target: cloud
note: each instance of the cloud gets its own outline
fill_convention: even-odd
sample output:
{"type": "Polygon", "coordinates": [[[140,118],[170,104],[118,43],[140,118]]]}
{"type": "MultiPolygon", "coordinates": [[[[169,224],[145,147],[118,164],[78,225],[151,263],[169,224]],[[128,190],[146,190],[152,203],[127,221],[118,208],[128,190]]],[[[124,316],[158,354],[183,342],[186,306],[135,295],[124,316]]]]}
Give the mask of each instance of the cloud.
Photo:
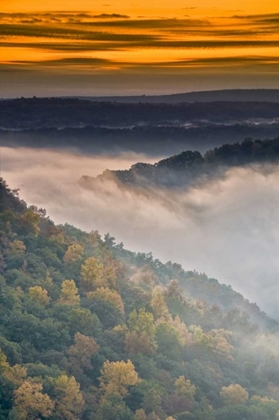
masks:
{"type": "Polygon", "coordinates": [[[192,59],[184,59],[154,63],[145,62],[138,64],[132,62],[112,60],[95,57],[96,58],[84,57],[75,57],[49,60],[35,61],[15,61],[8,66],[8,68],[15,67],[22,64],[26,69],[26,66],[30,68],[46,68],[50,67],[57,68],[71,68],[79,67],[85,69],[100,68],[118,68],[134,70],[147,69],[157,71],[161,69],[174,68],[211,68],[238,67],[247,67],[251,69],[252,65],[257,67],[262,66],[266,66],[270,72],[278,68],[279,62],[279,57],[269,56],[223,56],[221,57],[215,57],[192,59]]]}
{"type": "Polygon", "coordinates": [[[110,14],[102,13],[104,14],[94,15],[93,16],[94,18],[103,19],[127,19],[130,17],[127,15],[120,14],[114,13],[110,14]]]}
{"type": "Polygon", "coordinates": [[[133,33],[125,34],[117,33],[99,32],[101,31],[95,32],[75,29],[65,28],[57,26],[53,27],[40,25],[24,25],[16,24],[12,25],[8,24],[0,24],[0,36],[34,37],[54,38],[75,39],[95,41],[113,41],[130,42],[132,41],[137,42],[141,41],[146,43],[154,41],[159,37],[148,34],[131,34],[133,33]]]}
{"type": "Polygon", "coordinates": [[[279,227],[279,165],[255,166],[231,169],[222,178],[209,181],[195,188],[182,190],[165,191],[160,189],[145,191],[128,190],[123,188],[112,179],[96,183],[86,188],[76,182],[84,174],[95,176],[107,167],[111,169],[128,167],[132,162],[147,160],[142,156],[121,155],[117,158],[79,155],[71,151],[62,153],[49,150],[16,149],[2,148],[2,174],[13,188],[21,187],[21,196],[29,202],[47,209],[49,215],[58,223],[68,222],[87,230],[98,229],[103,234],[109,231],[119,242],[124,241],[126,247],[132,250],[145,252],[152,251],[154,256],[166,261],[170,259],[183,264],[185,269],[196,269],[229,284],[253,301],[257,301],[269,314],[278,314],[279,227]]]}
{"type": "MultiPolygon", "coordinates": [[[[92,22],[92,26],[98,26],[117,27],[131,29],[150,29],[154,30],[159,29],[164,29],[166,30],[172,28],[191,27],[210,26],[210,21],[206,19],[172,19],[164,18],[156,19],[141,19],[119,20],[114,20],[107,22],[92,22]]],[[[84,22],[83,25],[90,25],[91,22],[84,22]]]]}

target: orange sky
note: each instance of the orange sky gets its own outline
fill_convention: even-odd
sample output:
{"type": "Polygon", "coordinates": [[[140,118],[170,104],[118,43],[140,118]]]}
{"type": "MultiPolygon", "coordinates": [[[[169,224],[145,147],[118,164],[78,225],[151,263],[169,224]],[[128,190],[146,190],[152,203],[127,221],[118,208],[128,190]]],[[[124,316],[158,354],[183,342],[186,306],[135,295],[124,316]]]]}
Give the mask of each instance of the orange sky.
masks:
{"type": "Polygon", "coordinates": [[[223,0],[221,9],[219,0],[197,0],[193,1],[175,0],[130,1],[126,0],[101,1],[81,0],[41,0],[37,2],[22,0],[0,0],[0,87],[3,96],[29,92],[41,94],[48,88],[60,95],[63,84],[63,92],[70,92],[82,93],[86,86],[92,93],[103,94],[112,89],[114,93],[165,92],[233,87],[249,87],[279,87],[278,77],[279,63],[279,8],[274,0],[255,2],[251,0],[223,0]]]}

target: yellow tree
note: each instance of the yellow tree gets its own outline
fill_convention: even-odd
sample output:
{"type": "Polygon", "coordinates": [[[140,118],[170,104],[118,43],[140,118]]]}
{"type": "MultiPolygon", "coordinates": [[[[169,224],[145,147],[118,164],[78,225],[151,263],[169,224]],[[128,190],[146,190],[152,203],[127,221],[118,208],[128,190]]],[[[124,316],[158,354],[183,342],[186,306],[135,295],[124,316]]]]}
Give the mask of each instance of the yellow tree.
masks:
{"type": "Polygon", "coordinates": [[[118,395],[123,396],[127,395],[129,386],[134,386],[138,384],[140,380],[132,362],[129,359],[127,362],[123,361],[112,362],[108,361],[105,362],[101,371],[100,384],[101,389],[105,395],[118,395]]]}
{"type": "Polygon", "coordinates": [[[147,417],[145,411],[143,409],[140,409],[136,410],[134,418],[134,420],[147,420],[147,417]]]}
{"type": "Polygon", "coordinates": [[[71,305],[78,305],[80,302],[80,297],[78,293],[78,290],[74,281],[75,280],[64,280],[61,286],[61,290],[59,302],[60,303],[71,305]]]}
{"type": "Polygon", "coordinates": [[[118,310],[123,314],[124,312],[124,306],[120,294],[114,290],[108,288],[100,287],[102,288],[98,288],[95,292],[89,292],[87,295],[88,298],[94,300],[94,299],[98,299],[106,301],[112,304],[118,310]]]}
{"type": "Polygon", "coordinates": [[[73,244],[69,246],[65,254],[63,259],[65,264],[81,260],[84,250],[84,248],[79,244],[73,244]]]}
{"type": "Polygon", "coordinates": [[[145,308],[142,308],[137,312],[134,310],[131,312],[128,323],[131,331],[134,331],[138,333],[138,334],[145,333],[149,336],[153,336],[154,337],[155,332],[154,317],[152,313],[146,311],[145,308]]]}
{"type": "Polygon", "coordinates": [[[134,310],[130,315],[128,323],[130,330],[126,333],[125,340],[125,345],[126,351],[129,355],[140,354],[144,354],[149,355],[154,353],[157,347],[155,340],[155,332],[154,317],[152,313],[146,312],[144,308],[141,308],[138,313],[134,310]]]}
{"type": "Polygon", "coordinates": [[[14,255],[23,255],[25,253],[26,249],[26,248],[23,242],[19,240],[14,240],[11,245],[11,249],[10,253],[14,255]]]}
{"type": "Polygon", "coordinates": [[[94,338],[83,335],[79,333],[75,333],[75,344],[70,347],[68,352],[71,357],[73,363],[78,363],[82,369],[92,369],[91,360],[90,362],[91,357],[99,351],[99,346],[94,339],[94,338]]]}
{"type": "Polygon", "coordinates": [[[58,396],[55,401],[54,413],[57,418],[67,420],[76,420],[80,419],[84,408],[84,402],[82,394],[80,390],[80,386],[73,376],[69,378],[65,375],[62,375],[56,379],[56,384],[55,388],[58,396]]]}
{"type": "Polygon", "coordinates": [[[54,405],[50,398],[47,394],[42,393],[43,387],[41,383],[33,383],[26,380],[14,393],[14,406],[12,412],[12,418],[19,420],[36,420],[42,416],[45,417],[49,417],[53,410],[54,405]]]}
{"type": "Polygon", "coordinates": [[[248,400],[249,396],[248,392],[242,387],[238,384],[231,384],[230,386],[226,387],[222,387],[220,394],[223,400],[225,405],[231,405],[246,404],[248,400]]]}
{"type": "Polygon", "coordinates": [[[9,363],[7,362],[7,358],[6,356],[0,348],[0,373],[1,373],[9,369],[10,367],[9,363]]]}
{"type": "Polygon", "coordinates": [[[161,420],[159,416],[153,411],[154,412],[149,413],[147,416],[147,420],[161,420]]]}
{"type": "Polygon", "coordinates": [[[107,287],[108,283],[104,275],[104,267],[95,257],[91,257],[86,260],[81,269],[81,284],[83,289],[87,292],[93,291],[100,287],[107,287]]]}
{"type": "Polygon", "coordinates": [[[32,301],[41,305],[46,306],[49,304],[50,298],[49,298],[47,290],[46,290],[39,286],[29,287],[29,296],[32,301]]]}
{"type": "Polygon", "coordinates": [[[191,341],[191,337],[189,332],[184,322],[182,321],[181,320],[179,316],[177,316],[173,319],[172,317],[169,317],[168,322],[168,324],[172,326],[178,332],[180,340],[183,345],[189,344],[191,341]]]}
{"type": "Polygon", "coordinates": [[[190,401],[193,401],[196,390],[195,386],[191,384],[190,380],[186,380],[184,376],[182,374],[175,382],[175,394],[176,394],[180,397],[184,398],[190,401]]]}
{"type": "Polygon", "coordinates": [[[223,357],[229,360],[233,360],[233,356],[232,358],[231,353],[233,347],[229,342],[229,338],[230,338],[232,334],[230,331],[222,329],[213,329],[215,330],[211,330],[209,334],[212,338],[213,351],[223,357]]]}
{"type": "Polygon", "coordinates": [[[23,227],[25,227],[30,230],[37,236],[40,231],[39,225],[40,221],[40,217],[39,214],[35,213],[33,210],[29,209],[21,216],[20,217],[20,222],[23,227]]]}
{"type": "Polygon", "coordinates": [[[162,290],[159,286],[158,286],[154,288],[151,301],[151,306],[155,317],[158,318],[163,318],[167,319],[170,316],[168,308],[166,303],[164,297],[162,290]]]}
{"type": "Polygon", "coordinates": [[[12,384],[17,386],[18,388],[24,382],[27,377],[27,369],[22,366],[18,364],[15,365],[8,368],[4,373],[4,377],[12,383],[12,384]]]}

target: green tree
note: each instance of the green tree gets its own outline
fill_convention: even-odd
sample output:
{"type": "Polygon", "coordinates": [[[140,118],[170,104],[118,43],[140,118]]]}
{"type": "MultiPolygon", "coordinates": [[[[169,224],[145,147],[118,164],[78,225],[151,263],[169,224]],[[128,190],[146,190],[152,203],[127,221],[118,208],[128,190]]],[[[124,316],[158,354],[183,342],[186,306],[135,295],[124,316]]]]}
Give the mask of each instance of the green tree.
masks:
{"type": "Polygon", "coordinates": [[[104,398],[102,400],[100,404],[99,409],[97,413],[97,420],[133,420],[133,414],[127,406],[123,400],[120,395],[114,395],[108,395],[104,398]]]}

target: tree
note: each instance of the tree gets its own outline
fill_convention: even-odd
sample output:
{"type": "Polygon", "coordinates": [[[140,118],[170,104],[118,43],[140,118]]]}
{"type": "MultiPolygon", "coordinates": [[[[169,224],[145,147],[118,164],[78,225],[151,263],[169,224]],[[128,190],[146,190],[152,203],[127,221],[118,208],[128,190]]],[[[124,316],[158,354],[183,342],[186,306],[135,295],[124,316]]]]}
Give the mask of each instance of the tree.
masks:
{"type": "Polygon", "coordinates": [[[22,228],[21,233],[27,234],[31,231],[34,235],[38,235],[40,231],[39,225],[40,221],[40,215],[36,213],[31,209],[27,209],[25,213],[21,216],[20,217],[19,221],[22,228]]]}
{"type": "Polygon", "coordinates": [[[123,396],[127,395],[129,386],[134,386],[138,384],[140,380],[132,362],[129,359],[126,363],[125,361],[111,362],[107,360],[104,364],[102,371],[101,369],[100,386],[101,390],[107,395],[118,395],[123,396]]]}
{"type": "Polygon", "coordinates": [[[83,369],[92,369],[91,361],[91,357],[99,351],[99,346],[94,339],[94,338],[83,335],[79,333],[75,333],[75,344],[70,347],[68,352],[71,357],[71,364],[77,364],[83,369]]]}
{"type": "Polygon", "coordinates": [[[160,417],[163,417],[163,411],[161,405],[162,400],[160,391],[154,387],[152,387],[146,392],[145,393],[142,404],[142,407],[147,414],[148,412],[148,419],[152,412],[155,416],[160,415],[160,417]]]}
{"type": "Polygon", "coordinates": [[[85,262],[82,266],[81,271],[81,284],[83,289],[87,292],[93,291],[100,287],[107,287],[108,283],[104,275],[104,267],[96,258],[90,257],[85,262]]]}
{"type": "Polygon", "coordinates": [[[6,356],[0,348],[0,373],[2,373],[4,371],[8,370],[10,367],[9,363],[7,362],[7,358],[6,356]]]}
{"type": "Polygon", "coordinates": [[[231,384],[230,386],[226,387],[222,387],[220,394],[223,400],[225,405],[233,405],[246,404],[248,400],[249,395],[247,391],[238,384],[231,384]]]}
{"type": "Polygon", "coordinates": [[[127,406],[120,395],[116,395],[108,395],[102,399],[97,413],[97,420],[134,420],[133,414],[127,406]]]}
{"type": "Polygon", "coordinates": [[[32,301],[41,305],[46,306],[49,304],[50,298],[49,298],[47,290],[46,290],[39,286],[29,287],[29,296],[32,301]]]}
{"type": "Polygon", "coordinates": [[[136,410],[134,418],[134,420],[147,420],[147,417],[145,411],[143,409],[140,409],[136,410]]]}
{"type": "Polygon", "coordinates": [[[65,264],[81,260],[83,255],[84,249],[80,244],[73,244],[69,246],[65,254],[63,260],[65,264]]]}
{"type": "Polygon", "coordinates": [[[100,322],[96,315],[91,313],[90,309],[82,308],[73,308],[70,313],[69,319],[70,323],[71,331],[74,334],[78,332],[87,336],[94,335],[99,331],[100,327],[100,322]]]}
{"type": "Polygon", "coordinates": [[[153,410],[151,413],[147,415],[147,420],[161,420],[161,419],[153,410]]]}
{"type": "Polygon", "coordinates": [[[195,386],[191,384],[190,380],[186,380],[184,376],[182,374],[175,382],[175,393],[179,396],[181,397],[189,400],[192,401],[194,400],[194,396],[196,391],[196,387],[195,386]]]}
{"type": "Polygon", "coordinates": [[[230,331],[222,329],[212,329],[209,334],[212,338],[212,340],[213,352],[229,360],[233,360],[231,353],[233,346],[228,342],[229,336],[230,338],[232,334],[230,331]]]}
{"type": "Polygon", "coordinates": [[[100,287],[102,288],[98,288],[95,292],[89,292],[87,295],[88,298],[92,300],[97,299],[103,300],[112,304],[117,310],[123,314],[124,314],[124,306],[120,294],[114,290],[108,288],[100,287]]]}
{"type": "Polygon", "coordinates": [[[18,364],[15,365],[8,368],[4,373],[4,377],[14,385],[18,387],[22,384],[27,377],[27,369],[24,367],[18,364]]]}
{"type": "Polygon", "coordinates": [[[180,302],[184,301],[183,300],[183,291],[180,287],[179,282],[177,279],[173,279],[167,284],[166,291],[166,296],[167,296],[180,302]]]}
{"type": "Polygon", "coordinates": [[[154,340],[150,339],[150,337],[145,332],[139,335],[137,332],[133,331],[131,332],[127,332],[125,338],[125,350],[128,355],[131,356],[138,354],[148,355],[152,355],[156,351],[157,345],[154,340]]]}
{"type": "Polygon", "coordinates": [[[14,240],[11,245],[11,248],[10,253],[13,255],[23,255],[25,253],[26,249],[26,247],[22,241],[18,240],[14,240]]]}
{"type": "Polygon", "coordinates": [[[134,309],[130,315],[128,322],[130,329],[126,334],[125,339],[125,344],[126,352],[130,355],[138,354],[142,354],[149,355],[154,353],[157,347],[155,340],[155,331],[154,318],[152,313],[146,312],[144,308],[141,308],[138,313],[134,309]]]}
{"type": "Polygon", "coordinates": [[[14,406],[11,415],[12,419],[19,420],[36,420],[42,416],[46,417],[50,416],[53,410],[54,405],[49,396],[41,392],[43,388],[42,383],[33,383],[27,380],[14,392],[14,406]]]}
{"type": "Polygon", "coordinates": [[[78,289],[77,288],[74,280],[64,280],[61,286],[61,292],[60,296],[59,303],[61,303],[69,305],[78,305],[80,302],[80,297],[78,293],[78,289]]]}
{"type": "Polygon", "coordinates": [[[158,286],[154,288],[151,301],[151,306],[155,317],[158,318],[163,318],[167,319],[170,316],[168,308],[166,303],[164,297],[162,290],[159,286],[158,286]]]}
{"type": "Polygon", "coordinates": [[[169,325],[173,327],[177,332],[179,336],[180,340],[183,345],[189,344],[191,341],[191,337],[189,332],[184,322],[182,322],[179,316],[177,316],[173,319],[171,316],[167,321],[169,325]]]}
{"type": "Polygon", "coordinates": [[[169,358],[175,360],[179,360],[183,346],[180,336],[177,330],[171,325],[167,321],[162,321],[157,325],[155,338],[158,346],[158,351],[169,358]]]}
{"type": "Polygon", "coordinates": [[[154,337],[155,331],[154,318],[152,313],[146,311],[145,308],[141,308],[137,313],[134,309],[131,313],[128,322],[131,331],[134,331],[139,334],[145,333],[150,337],[154,337]]]}
{"type": "Polygon", "coordinates": [[[57,396],[55,400],[54,414],[56,419],[72,420],[76,420],[80,419],[84,408],[84,401],[80,390],[80,386],[72,375],[70,378],[65,375],[62,375],[56,379],[55,384],[55,389],[57,396]]]}
{"type": "Polygon", "coordinates": [[[204,397],[203,396],[200,403],[196,404],[194,411],[194,415],[196,420],[215,420],[215,414],[213,409],[208,400],[204,397]]]}

